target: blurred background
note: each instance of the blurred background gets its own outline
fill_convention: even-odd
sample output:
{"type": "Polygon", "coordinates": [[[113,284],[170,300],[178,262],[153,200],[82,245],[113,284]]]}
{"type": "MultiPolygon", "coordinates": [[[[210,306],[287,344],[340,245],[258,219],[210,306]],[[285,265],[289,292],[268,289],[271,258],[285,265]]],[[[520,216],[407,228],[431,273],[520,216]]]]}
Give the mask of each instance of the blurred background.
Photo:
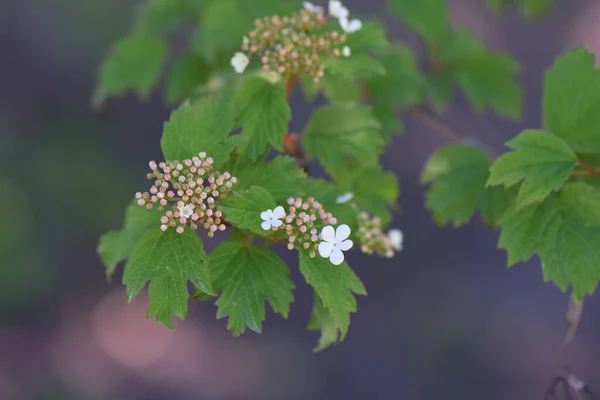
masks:
{"type": "MultiPolygon", "coordinates": [[[[144,294],[128,306],[119,273],[108,283],[95,249],[101,233],[121,227],[124,209],[134,192],[146,187],[147,160],[161,158],[159,142],[163,123],[170,115],[159,92],[145,103],[132,96],[109,100],[102,111],[93,111],[90,105],[97,68],[111,43],[129,30],[137,0],[0,0],[0,208],[3,212],[0,221],[0,400],[323,399],[486,399],[491,400],[540,399],[558,366],[568,297],[542,280],[539,259],[507,270],[505,252],[496,249],[497,235],[476,218],[462,229],[437,228],[424,206],[424,187],[419,185],[419,173],[429,153],[445,143],[440,135],[417,120],[406,118],[406,136],[396,138],[384,157],[384,165],[400,174],[402,208],[392,224],[405,233],[405,249],[393,259],[372,259],[352,253],[350,262],[369,290],[369,296],[359,298],[359,313],[354,315],[347,340],[319,354],[312,354],[319,333],[305,331],[312,304],[312,293],[298,272],[295,255],[280,248],[279,254],[289,263],[297,289],[288,321],[269,312],[261,335],[250,333],[234,339],[226,329],[226,320],[216,321],[213,302],[191,303],[189,319],[171,331],[145,317],[147,302],[144,294]]],[[[521,82],[526,89],[524,119],[518,124],[496,118],[491,113],[473,114],[459,94],[444,116],[496,151],[501,151],[503,142],[524,128],[540,126],[542,74],[560,52],[584,44],[600,52],[600,2],[593,0],[556,0],[552,11],[534,23],[523,20],[512,7],[501,15],[492,15],[481,0],[449,0],[453,23],[473,29],[490,47],[510,52],[523,66],[521,82]]],[[[600,298],[588,299],[573,350],[573,366],[580,377],[600,391],[600,298]]],[[[417,37],[386,15],[384,1],[344,1],[353,12],[385,17],[391,36],[415,43],[417,37]]],[[[294,130],[302,130],[309,111],[298,91],[293,94],[294,130]]],[[[205,241],[205,246],[212,250],[216,241],[205,241]]]]}

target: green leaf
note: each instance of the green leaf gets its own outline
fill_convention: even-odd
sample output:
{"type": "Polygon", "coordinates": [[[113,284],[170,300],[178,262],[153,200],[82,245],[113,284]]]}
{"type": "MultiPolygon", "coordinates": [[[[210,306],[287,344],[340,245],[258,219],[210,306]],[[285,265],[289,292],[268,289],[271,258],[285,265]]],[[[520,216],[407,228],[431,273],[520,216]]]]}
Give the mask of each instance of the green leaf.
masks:
{"type": "Polygon", "coordinates": [[[520,0],[519,4],[521,11],[525,17],[532,19],[539,16],[544,13],[548,11],[552,3],[552,0],[520,0]]]}
{"type": "Polygon", "coordinates": [[[275,201],[281,201],[297,195],[300,184],[306,179],[306,175],[302,169],[295,166],[295,159],[285,156],[279,156],[268,162],[261,159],[255,161],[251,161],[242,157],[234,158],[224,167],[234,176],[239,180],[235,187],[237,191],[248,188],[253,185],[262,187],[268,191],[275,201]]]}
{"type": "Polygon", "coordinates": [[[233,197],[221,202],[226,219],[237,227],[244,229],[249,229],[253,232],[262,235],[266,233],[270,233],[269,231],[265,232],[260,226],[262,221],[259,214],[268,209],[273,209],[276,205],[275,201],[269,192],[263,188],[258,186],[252,186],[250,189],[241,191],[234,191],[233,197]]]}
{"type": "Polygon", "coordinates": [[[307,328],[311,331],[320,331],[321,333],[318,344],[313,350],[313,352],[319,352],[338,342],[339,334],[338,328],[333,318],[329,312],[324,306],[322,301],[315,292],[312,314],[307,328]]]}
{"type": "Polygon", "coordinates": [[[518,186],[514,186],[510,188],[505,188],[501,186],[496,186],[494,187],[489,187],[485,188],[480,205],[480,213],[483,221],[494,229],[498,228],[499,221],[508,209],[512,201],[516,200],[518,186]]]}
{"type": "Polygon", "coordinates": [[[110,53],[101,65],[99,73],[99,79],[93,101],[96,105],[101,105],[107,97],[120,95],[130,90],[135,91],[141,99],[148,97],[159,78],[167,47],[163,39],[154,37],[130,36],[117,41],[113,46],[110,53]]]}
{"type": "Polygon", "coordinates": [[[198,28],[192,38],[192,46],[194,50],[208,62],[211,63],[217,59],[220,51],[231,53],[242,45],[242,37],[252,29],[252,16],[244,14],[244,10],[236,0],[219,0],[209,2],[205,8],[198,28]]]}
{"type": "Polygon", "coordinates": [[[386,75],[374,76],[367,81],[367,89],[374,103],[379,104],[383,103],[398,107],[416,104],[422,100],[424,85],[424,79],[421,73],[413,53],[407,46],[400,44],[395,44],[381,50],[376,53],[377,59],[381,61],[386,71],[386,75]]]}
{"type": "Polygon", "coordinates": [[[539,254],[544,266],[544,276],[546,280],[552,280],[565,292],[568,286],[573,286],[573,295],[580,300],[585,294],[594,292],[600,274],[600,248],[598,244],[600,237],[600,222],[597,209],[597,200],[580,202],[580,194],[599,195],[598,189],[588,187],[583,183],[568,183],[564,188],[548,197],[544,202],[520,208],[511,207],[499,223],[502,229],[498,247],[507,249],[509,266],[519,261],[525,261],[535,253],[539,254]]]}
{"type": "Polygon", "coordinates": [[[523,180],[517,199],[517,208],[536,202],[540,202],[549,196],[551,192],[559,189],[565,184],[576,164],[577,159],[572,149],[560,138],[546,131],[534,130],[527,130],[505,144],[516,151],[501,155],[492,165],[487,185],[491,186],[501,184],[509,187],[523,180]]]}
{"type": "Polygon", "coordinates": [[[274,311],[287,318],[290,304],[293,300],[292,290],[294,286],[293,282],[288,278],[289,271],[285,263],[273,252],[263,247],[251,245],[246,246],[240,242],[228,241],[217,246],[210,255],[211,269],[215,277],[215,287],[222,292],[216,303],[218,307],[217,319],[229,316],[227,327],[237,336],[245,332],[246,327],[256,332],[260,333],[262,329],[261,324],[265,317],[265,300],[269,302],[274,311]]]}
{"type": "Polygon", "coordinates": [[[105,234],[101,238],[97,250],[103,263],[106,267],[106,274],[109,279],[113,275],[118,263],[127,259],[132,252],[134,247],[141,237],[150,230],[160,225],[160,214],[155,210],[149,210],[134,203],[131,203],[126,210],[124,225],[123,229],[116,231],[111,231],[105,234]]]}
{"type": "Polygon", "coordinates": [[[194,10],[190,5],[188,0],[147,0],[141,5],[137,11],[133,29],[136,34],[163,34],[171,30],[178,24],[191,17],[194,10]]]}
{"type": "Polygon", "coordinates": [[[369,20],[363,21],[363,25],[360,30],[347,35],[347,39],[344,44],[350,48],[353,55],[372,50],[383,48],[389,45],[389,43],[386,37],[385,27],[380,20],[369,20]]]}
{"type": "Polygon", "coordinates": [[[187,280],[191,281],[207,293],[214,293],[211,275],[202,242],[195,232],[185,228],[183,233],[179,234],[172,229],[163,232],[157,228],[146,233],[135,246],[127,264],[123,278],[123,283],[127,288],[127,294],[129,301],[133,300],[146,285],[149,280],[151,281],[148,294],[150,300],[148,313],[148,317],[155,315],[156,319],[172,329],[172,314],[184,320],[187,315],[189,294],[187,288],[187,280]]]}
{"type": "Polygon", "coordinates": [[[286,89],[281,80],[274,83],[260,77],[250,76],[244,80],[236,95],[235,101],[238,108],[238,121],[243,129],[242,134],[252,138],[248,148],[248,154],[251,159],[255,159],[264,152],[269,144],[278,150],[283,151],[283,137],[288,128],[288,122],[291,118],[291,111],[286,98],[286,89]]]}
{"type": "Polygon", "coordinates": [[[334,177],[345,174],[348,161],[359,160],[366,165],[375,165],[383,148],[383,139],[380,130],[380,124],[368,106],[352,103],[335,103],[320,107],[313,112],[303,136],[303,144],[308,154],[312,157],[318,158],[329,174],[334,177]]]}
{"type": "Polygon", "coordinates": [[[595,56],[583,47],[564,54],[557,59],[552,68],[545,73],[543,106],[545,122],[548,130],[566,140],[576,152],[587,153],[600,153],[600,112],[600,74],[595,68],[595,56]]]}
{"type": "Polygon", "coordinates": [[[350,313],[356,311],[357,307],[356,300],[353,293],[360,295],[366,295],[366,290],[362,283],[349,266],[345,262],[337,266],[333,265],[329,260],[318,256],[312,259],[306,250],[299,250],[299,256],[300,270],[305,278],[307,283],[313,287],[332,317],[335,324],[340,331],[340,341],[345,338],[350,322],[350,313]]]}
{"type": "Polygon", "coordinates": [[[378,119],[381,125],[381,129],[385,140],[389,141],[390,136],[395,134],[398,135],[403,134],[404,128],[401,122],[397,113],[396,107],[380,103],[372,104],[372,112],[374,116],[378,119]]]}
{"type": "Polygon", "coordinates": [[[449,31],[446,0],[423,0],[419,1],[409,0],[388,0],[388,4],[390,9],[400,20],[411,28],[424,38],[430,43],[440,42],[449,31]]]}
{"type": "Polygon", "coordinates": [[[368,78],[375,75],[386,75],[386,68],[377,60],[365,54],[353,54],[349,57],[342,56],[329,58],[324,60],[325,72],[334,75],[338,75],[344,77],[357,79],[362,78],[368,78]]]}
{"type": "Polygon", "coordinates": [[[443,71],[428,73],[425,77],[425,89],[426,93],[433,103],[436,109],[442,109],[448,105],[453,93],[454,84],[456,77],[455,72],[451,70],[443,70],[443,71]]]}
{"type": "Polygon", "coordinates": [[[208,98],[194,104],[188,100],[172,113],[169,121],[165,124],[161,144],[165,160],[181,160],[197,156],[199,152],[205,152],[215,160],[213,167],[217,168],[227,161],[231,150],[240,142],[237,136],[228,137],[229,132],[234,128],[234,117],[233,108],[222,99],[214,98],[208,98]]]}
{"type": "Polygon", "coordinates": [[[359,209],[367,212],[372,215],[380,217],[384,226],[390,222],[392,217],[387,206],[395,206],[400,191],[396,175],[391,172],[384,172],[380,165],[370,166],[366,166],[360,163],[350,164],[345,175],[339,177],[336,181],[338,188],[344,192],[351,192],[355,195],[351,202],[357,203],[359,209]]]}
{"type": "Polygon", "coordinates": [[[427,194],[426,207],[433,211],[435,221],[443,226],[452,220],[454,226],[459,226],[469,221],[476,208],[480,205],[484,192],[485,183],[488,177],[488,171],[490,163],[488,156],[477,147],[461,144],[456,144],[445,147],[435,152],[428,160],[421,176],[421,183],[432,183],[430,190],[427,194]]]}
{"type": "Polygon", "coordinates": [[[487,106],[493,109],[497,114],[509,116],[516,119],[520,117],[523,99],[523,91],[514,77],[519,70],[519,64],[506,54],[483,51],[469,57],[461,62],[457,68],[457,76],[458,82],[470,102],[478,111],[487,106]]]}
{"type": "MultiPolygon", "coordinates": [[[[548,11],[549,8],[553,0],[518,0],[519,8],[521,12],[526,18],[533,19],[548,11]]],[[[497,12],[501,11],[505,6],[510,4],[515,1],[509,0],[488,0],[488,3],[493,10],[497,12]]]]}
{"type": "Polygon", "coordinates": [[[192,53],[188,53],[182,55],[174,61],[168,74],[165,86],[165,92],[166,103],[173,104],[185,99],[192,94],[195,88],[207,82],[211,71],[210,67],[206,62],[196,55],[192,53]]]}

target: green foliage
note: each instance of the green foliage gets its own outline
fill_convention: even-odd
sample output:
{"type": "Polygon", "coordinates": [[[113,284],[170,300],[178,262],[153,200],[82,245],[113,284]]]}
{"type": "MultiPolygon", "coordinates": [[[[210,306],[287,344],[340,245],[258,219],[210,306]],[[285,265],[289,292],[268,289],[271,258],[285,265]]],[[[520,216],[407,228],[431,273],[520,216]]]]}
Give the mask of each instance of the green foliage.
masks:
{"type": "Polygon", "coordinates": [[[173,63],[169,71],[165,85],[165,101],[169,104],[174,104],[190,96],[195,88],[207,82],[209,77],[210,69],[209,65],[201,58],[195,54],[191,53],[187,53],[178,57],[173,63]]]}
{"type": "Polygon", "coordinates": [[[162,232],[158,227],[147,232],[138,242],[132,252],[126,265],[123,281],[127,288],[127,295],[130,302],[137,296],[150,280],[148,295],[150,300],[148,313],[148,317],[155,316],[157,321],[161,322],[167,327],[172,328],[172,314],[184,320],[187,315],[189,294],[187,288],[187,281],[190,281],[207,293],[213,293],[213,280],[209,269],[207,257],[203,250],[203,243],[193,231],[186,229],[182,234],[178,234],[172,229],[162,232]]]}
{"type": "Polygon", "coordinates": [[[368,165],[376,165],[379,155],[383,149],[383,139],[380,129],[380,123],[367,106],[354,103],[335,103],[320,107],[313,112],[305,130],[303,138],[303,143],[309,155],[318,159],[332,177],[336,178],[346,173],[348,161],[356,160],[368,165]],[[337,151],[332,151],[333,147],[337,151]]]}
{"type": "Polygon", "coordinates": [[[238,156],[223,167],[239,179],[236,185],[236,190],[246,189],[253,185],[259,186],[267,190],[276,201],[281,201],[298,194],[298,189],[301,183],[306,179],[306,175],[301,169],[294,166],[295,159],[285,156],[279,156],[268,162],[261,159],[254,161],[238,156]]]}
{"type": "Polygon", "coordinates": [[[256,332],[260,333],[262,329],[261,325],[265,318],[265,300],[269,302],[273,310],[287,318],[290,303],[294,300],[292,292],[294,285],[288,277],[289,271],[284,262],[273,252],[263,247],[252,245],[247,246],[240,242],[234,241],[227,241],[219,245],[210,255],[211,271],[215,280],[215,287],[222,292],[216,303],[218,307],[217,318],[229,317],[227,326],[234,335],[240,335],[248,328],[256,332]]]}
{"type": "Polygon", "coordinates": [[[488,0],[488,3],[493,10],[497,12],[501,11],[503,8],[512,3],[517,3],[520,11],[525,17],[529,19],[533,19],[548,11],[552,3],[552,0],[488,0]]]}
{"type": "Polygon", "coordinates": [[[173,112],[169,121],[165,124],[161,144],[163,151],[166,160],[181,160],[197,156],[199,152],[205,152],[215,160],[213,167],[217,168],[227,161],[229,154],[240,141],[240,137],[228,135],[234,126],[234,115],[233,108],[223,100],[215,98],[209,98],[196,103],[186,102],[173,112]]]}
{"type": "Polygon", "coordinates": [[[315,331],[320,331],[320,336],[318,344],[313,350],[315,352],[321,351],[333,344],[337,343],[339,339],[339,331],[335,321],[329,312],[325,307],[320,297],[315,293],[312,314],[308,326],[308,330],[315,331]]]}
{"type": "Polygon", "coordinates": [[[557,59],[551,69],[546,72],[544,82],[544,90],[543,107],[545,124],[548,130],[566,140],[576,152],[587,153],[600,153],[600,112],[600,73],[595,67],[595,56],[583,47],[566,53],[557,59]]]}
{"type": "Polygon", "coordinates": [[[118,263],[127,259],[131,254],[135,246],[142,236],[152,229],[158,226],[161,215],[154,210],[149,210],[134,203],[131,203],[126,210],[124,226],[122,230],[116,231],[111,231],[102,236],[97,249],[102,261],[106,267],[106,275],[110,278],[114,273],[118,263]]]}
{"type": "Polygon", "coordinates": [[[114,45],[110,54],[100,68],[99,80],[93,102],[101,105],[107,97],[120,95],[130,90],[135,91],[141,98],[147,98],[150,94],[160,75],[163,62],[167,49],[165,41],[160,38],[148,36],[130,36],[120,40],[114,45]]]}
{"type": "Polygon", "coordinates": [[[242,134],[251,138],[248,148],[248,154],[251,159],[255,159],[266,151],[268,144],[278,150],[283,150],[283,136],[287,131],[287,125],[291,117],[291,111],[286,98],[286,88],[281,80],[273,82],[261,77],[250,76],[244,80],[236,95],[236,104],[238,108],[238,122],[243,128],[242,134]]]}
{"type": "Polygon", "coordinates": [[[227,220],[242,229],[248,229],[258,234],[264,234],[265,232],[260,225],[262,220],[256,217],[263,211],[275,208],[275,201],[268,191],[258,186],[252,186],[250,189],[242,191],[235,191],[232,199],[223,204],[223,211],[227,220]]]}
{"type": "Polygon", "coordinates": [[[499,242],[499,247],[507,250],[509,265],[526,260],[537,253],[544,264],[544,276],[546,280],[552,280],[564,291],[570,285],[573,289],[573,295],[579,299],[595,290],[600,274],[600,249],[597,244],[600,239],[600,220],[597,207],[600,191],[583,183],[569,183],[557,193],[551,195],[541,203],[518,208],[514,204],[500,221],[502,231],[499,242]],[[590,195],[592,200],[582,200],[581,194],[590,195]]]}
{"type": "Polygon", "coordinates": [[[507,142],[507,146],[517,150],[503,155],[494,162],[490,169],[490,174],[487,185],[503,184],[509,187],[525,179],[520,189],[517,200],[517,208],[536,202],[542,201],[553,191],[560,189],[565,183],[576,165],[577,159],[572,149],[560,138],[546,131],[526,130],[514,139],[507,142]]]}
{"type": "Polygon", "coordinates": [[[445,147],[435,152],[428,160],[421,176],[421,183],[431,183],[431,187],[427,194],[426,207],[432,210],[435,221],[439,224],[444,225],[452,221],[455,226],[459,226],[468,222],[477,208],[481,207],[485,212],[485,222],[494,225],[496,219],[506,204],[504,197],[484,187],[489,174],[490,159],[480,148],[468,145],[458,144],[445,147]]]}
{"type": "Polygon", "coordinates": [[[300,250],[299,257],[300,270],[307,282],[313,287],[331,316],[336,327],[340,333],[340,341],[345,338],[350,322],[350,313],[356,311],[357,307],[356,300],[353,293],[360,295],[366,295],[366,290],[361,282],[349,266],[345,262],[337,266],[332,264],[326,259],[320,257],[310,258],[307,252],[300,250]]]}
{"type": "Polygon", "coordinates": [[[446,0],[424,0],[420,1],[406,0],[388,0],[390,8],[400,20],[411,28],[425,39],[430,44],[437,43],[444,39],[450,28],[448,22],[446,0]]]}
{"type": "MultiPolygon", "coordinates": [[[[213,200],[232,236],[207,256],[200,238],[186,225],[188,209],[174,202],[190,200],[189,193],[170,196],[166,209],[150,210],[133,203],[128,207],[123,228],[103,235],[97,249],[110,278],[120,262],[126,262],[123,279],[130,301],[149,283],[149,315],[172,328],[172,315],[185,319],[189,300],[188,281],[194,283],[196,300],[216,299],[217,318],[228,317],[228,329],[238,336],[248,329],[261,333],[266,300],[274,311],[287,318],[295,289],[286,264],[266,246],[293,243],[291,231],[261,229],[261,213],[296,197],[315,199],[342,224],[350,226],[355,250],[365,251],[359,216],[363,212],[381,218],[383,227],[391,221],[400,191],[396,175],[383,169],[379,159],[392,135],[403,130],[397,112],[433,103],[436,108],[447,106],[457,85],[477,112],[489,108],[498,115],[518,118],[521,114],[523,94],[517,80],[520,65],[508,55],[489,49],[473,33],[450,26],[446,0],[387,0],[392,12],[423,38],[427,65],[422,69],[412,50],[405,43],[388,41],[384,24],[378,20],[363,20],[362,30],[346,34],[350,55],[323,59],[324,75],[318,80],[320,57],[302,61],[303,52],[316,44],[302,41],[294,53],[275,47],[283,30],[260,36],[270,50],[242,50],[243,36],[250,35],[255,19],[277,14],[281,19],[302,7],[298,2],[275,0],[146,0],[138,10],[131,33],[115,43],[100,69],[94,101],[99,105],[108,97],[132,91],[147,99],[165,71],[163,94],[166,103],[177,106],[164,126],[161,144],[165,160],[183,160],[205,152],[214,159],[215,170],[237,177],[230,196],[213,200]],[[299,80],[308,101],[320,96],[318,107],[311,112],[300,140],[288,133],[292,112],[288,98],[299,80]],[[230,58],[240,50],[252,57],[248,71],[235,73],[230,58]],[[263,55],[289,72],[280,74],[259,70],[263,55]],[[320,163],[328,176],[327,180],[308,177],[311,158],[320,163]],[[181,234],[160,224],[175,221],[187,226],[181,234]],[[167,49],[177,32],[177,49],[167,49]],[[300,60],[306,65],[289,73],[300,60]],[[351,200],[343,203],[338,198],[351,195],[351,200]],[[251,243],[260,239],[262,247],[251,243]]],[[[505,144],[512,150],[492,161],[486,153],[473,145],[452,144],[436,151],[428,160],[420,180],[430,186],[425,204],[438,224],[459,226],[468,222],[477,210],[486,224],[501,229],[499,247],[507,250],[509,266],[538,254],[544,264],[544,277],[566,290],[570,285],[577,300],[594,291],[600,276],[600,117],[600,81],[593,54],[583,47],[560,56],[544,77],[543,128],[525,131],[505,144]]],[[[346,262],[338,266],[300,246],[298,269],[316,292],[308,329],[322,333],[315,352],[343,340],[349,329],[350,313],[357,311],[356,295],[367,294],[362,283],[346,262]]],[[[550,0],[488,0],[496,10],[515,2],[526,17],[535,17],[548,7],[550,0]]],[[[339,23],[330,18],[326,24],[303,27],[300,36],[312,29],[341,33],[339,23]]],[[[199,197],[191,196],[190,202],[203,205],[199,197]]],[[[298,218],[293,232],[301,232],[298,218]]],[[[377,231],[377,238],[387,237],[385,232],[377,231]]]]}
{"type": "Polygon", "coordinates": [[[464,92],[471,104],[479,111],[486,107],[491,107],[498,115],[504,115],[514,118],[519,118],[521,113],[523,93],[515,77],[519,69],[518,63],[506,54],[487,50],[481,41],[468,31],[461,30],[451,33],[441,45],[440,54],[434,56],[440,58],[436,61],[441,64],[441,69],[451,71],[458,84],[464,92]]]}

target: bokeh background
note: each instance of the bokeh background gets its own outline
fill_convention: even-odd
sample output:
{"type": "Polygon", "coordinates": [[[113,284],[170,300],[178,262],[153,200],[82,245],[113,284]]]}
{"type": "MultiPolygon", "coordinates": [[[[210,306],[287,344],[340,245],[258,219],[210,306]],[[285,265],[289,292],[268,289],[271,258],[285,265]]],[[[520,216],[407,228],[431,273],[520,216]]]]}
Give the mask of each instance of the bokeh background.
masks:
{"type": "MultiPolygon", "coordinates": [[[[476,218],[462,229],[437,228],[424,206],[424,189],[419,183],[419,173],[429,153],[446,142],[438,133],[415,119],[405,118],[406,136],[396,138],[384,157],[384,166],[399,173],[402,188],[401,208],[392,225],[405,233],[405,250],[392,260],[372,259],[354,253],[349,260],[369,290],[369,296],[359,298],[359,313],[353,316],[349,335],[343,343],[318,354],[311,353],[319,334],[306,331],[313,295],[299,274],[293,253],[278,251],[290,265],[297,288],[289,320],[269,313],[261,336],[250,332],[235,339],[225,330],[226,320],[216,321],[213,303],[192,303],[188,321],[178,323],[174,332],[146,318],[145,294],[128,306],[119,275],[109,284],[95,250],[100,234],[121,226],[124,208],[134,192],[144,187],[148,159],[160,159],[159,137],[169,113],[158,93],[145,103],[132,96],[109,101],[100,113],[90,107],[97,68],[112,41],[127,33],[137,0],[0,0],[0,337],[0,400],[5,400],[318,399],[451,399],[524,400],[540,398],[558,366],[568,297],[553,285],[543,283],[538,259],[507,270],[504,251],[496,249],[497,235],[476,218]]],[[[533,24],[521,19],[514,8],[499,16],[490,14],[481,0],[449,0],[453,23],[474,29],[490,47],[511,52],[523,66],[521,81],[526,89],[524,118],[518,123],[499,119],[490,113],[474,114],[459,94],[445,116],[473,137],[501,152],[503,142],[524,128],[540,126],[542,74],[560,52],[583,43],[600,52],[600,3],[596,0],[556,0],[552,11],[533,24]]],[[[587,303],[574,345],[574,366],[579,376],[600,390],[600,300],[592,297],[587,303]]],[[[416,36],[386,15],[384,1],[344,1],[355,12],[385,17],[393,37],[417,43],[416,36]]],[[[301,93],[293,93],[294,130],[302,130],[309,111],[301,93]]]]}

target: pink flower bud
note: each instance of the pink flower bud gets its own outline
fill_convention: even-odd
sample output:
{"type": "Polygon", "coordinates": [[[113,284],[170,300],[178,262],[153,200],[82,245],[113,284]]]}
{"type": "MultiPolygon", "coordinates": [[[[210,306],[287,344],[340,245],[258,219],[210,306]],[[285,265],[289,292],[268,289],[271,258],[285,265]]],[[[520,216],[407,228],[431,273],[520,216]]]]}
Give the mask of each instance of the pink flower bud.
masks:
{"type": "Polygon", "coordinates": [[[142,198],[142,193],[140,192],[136,192],[135,197],[135,198],[140,199],[142,198]]]}
{"type": "Polygon", "coordinates": [[[183,226],[179,226],[176,228],[176,232],[180,234],[182,234],[184,230],[184,227],[183,226]]]}
{"type": "Polygon", "coordinates": [[[137,202],[138,205],[140,206],[144,206],[146,204],[145,200],[141,199],[140,198],[137,202]]]}
{"type": "Polygon", "coordinates": [[[163,225],[160,226],[160,228],[163,232],[167,230],[168,228],[168,226],[163,224],[163,225]]]}
{"type": "Polygon", "coordinates": [[[169,202],[165,199],[161,199],[160,201],[160,205],[162,206],[166,206],[168,203],[169,202]]]}

